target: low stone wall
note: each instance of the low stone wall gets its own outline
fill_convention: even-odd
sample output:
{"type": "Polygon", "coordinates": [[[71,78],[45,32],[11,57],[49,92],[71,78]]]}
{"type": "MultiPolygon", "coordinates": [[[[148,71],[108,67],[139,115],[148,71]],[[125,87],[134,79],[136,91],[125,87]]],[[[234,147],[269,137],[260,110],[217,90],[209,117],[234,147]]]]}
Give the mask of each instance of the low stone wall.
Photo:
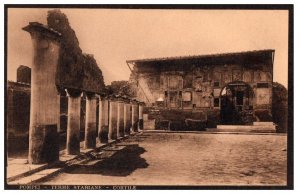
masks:
{"type": "MultiPolygon", "coordinates": [[[[161,109],[157,109],[149,107],[145,109],[145,113],[147,113],[150,120],[153,119],[155,120],[155,129],[160,130],[184,131],[188,131],[197,130],[195,131],[203,130],[207,127],[208,122],[207,117],[208,119],[208,115],[207,111],[189,111],[177,110],[161,109]]],[[[214,115],[213,113],[209,115],[214,115]]]]}
{"type": "Polygon", "coordinates": [[[273,121],[272,116],[269,110],[265,109],[257,109],[259,110],[254,110],[254,114],[257,121],[265,122],[269,122],[273,121]]]}

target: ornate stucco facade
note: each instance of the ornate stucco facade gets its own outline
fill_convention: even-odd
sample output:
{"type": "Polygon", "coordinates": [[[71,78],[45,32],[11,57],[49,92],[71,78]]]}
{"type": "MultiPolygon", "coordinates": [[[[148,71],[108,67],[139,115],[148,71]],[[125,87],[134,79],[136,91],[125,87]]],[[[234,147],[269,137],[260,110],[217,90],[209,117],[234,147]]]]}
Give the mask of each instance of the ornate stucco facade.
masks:
{"type": "Polygon", "coordinates": [[[271,121],[272,90],[274,50],[260,50],[235,53],[179,57],[153,59],[131,60],[126,62],[132,67],[132,73],[130,78],[130,82],[135,89],[137,99],[145,102],[148,107],[164,110],[180,110],[184,112],[200,112],[205,113],[207,119],[216,119],[215,123],[232,124],[250,124],[254,121],[271,121]]]}

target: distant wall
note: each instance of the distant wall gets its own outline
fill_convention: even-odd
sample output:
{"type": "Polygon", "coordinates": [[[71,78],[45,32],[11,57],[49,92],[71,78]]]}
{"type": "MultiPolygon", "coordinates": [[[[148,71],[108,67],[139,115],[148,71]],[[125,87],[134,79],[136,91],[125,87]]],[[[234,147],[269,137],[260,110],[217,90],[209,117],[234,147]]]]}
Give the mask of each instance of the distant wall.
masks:
{"type": "Polygon", "coordinates": [[[17,70],[17,82],[27,83],[30,84],[31,82],[31,68],[22,65],[18,67],[17,70]]]}

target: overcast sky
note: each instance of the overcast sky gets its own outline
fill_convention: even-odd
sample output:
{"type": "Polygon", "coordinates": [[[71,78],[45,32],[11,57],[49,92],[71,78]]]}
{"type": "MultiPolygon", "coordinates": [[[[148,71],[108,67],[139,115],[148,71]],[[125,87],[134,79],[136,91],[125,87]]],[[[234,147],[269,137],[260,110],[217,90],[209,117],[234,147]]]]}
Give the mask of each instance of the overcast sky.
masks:
{"type": "MultiPolygon", "coordinates": [[[[81,47],[84,53],[93,54],[103,73],[106,85],[115,80],[128,80],[130,73],[125,60],[136,59],[177,56],[196,55],[233,52],[266,49],[275,49],[274,74],[274,80],[287,86],[288,58],[288,11],[283,11],[261,10],[262,11],[244,10],[133,10],[111,9],[61,9],[61,11],[67,15],[71,26],[75,31],[81,47]]],[[[25,65],[30,67],[32,62],[32,46],[30,35],[21,29],[32,21],[38,21],[46,25],[47,9],[14,9],[8,8],[8,80],[16,80],[16,68],[20,65],[25,65]]]]}

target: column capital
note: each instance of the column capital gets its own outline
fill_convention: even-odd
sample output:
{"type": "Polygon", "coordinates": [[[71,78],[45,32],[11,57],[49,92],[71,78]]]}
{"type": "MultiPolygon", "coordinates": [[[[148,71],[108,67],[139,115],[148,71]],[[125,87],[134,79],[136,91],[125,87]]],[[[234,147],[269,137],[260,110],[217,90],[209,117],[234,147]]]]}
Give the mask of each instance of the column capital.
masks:
{"type": "Polygon", "coordinates": [[[108,98],[110,101],[117,101],[117,96],[115,95],[109,95],[108,98]]]}
{"type": "Polygon", "coordinates": [[[108,98],[108,96],[104,94],[98,94],[99,101],[100,100],[107,100],[108,98]]]}
{"type": "Polygon", "coordinates": [[[124,104],[125,103],[130,103],[130,98],[129,100],[128,96],[122,96],[124,104]]]}
{"type": "Polygon", "coordinates": [[[61,35],[62,34],[58,32],[49,27],[42,24],[38,22],[29,22],[29,25],[26,26],[22,28],[25,31],[29,32],[31,35],[31,36],[33,39],[42,37],[48,39],[50,39],[56,41],[60,41],[61,35]]]}
{"type": "Polygon", "coordinates": [[[131,102],[131,104],[136,105],[138,105],[138,101],[136,99],[132,99],[131,102]]]}
{"type": "Polygon", "coordinates": [[[138,105],[145,106],[145,103],[141,101],[137,103],[140,104],[138,105]]]}
{"type": "Polygon", "coordinates": [[[77,97],[81,97],[82,95],[82,91],[78,90],[79,89],[74,89],[69,88],[65,89],[65,90],[68,97],[72,97],[76,98],[77,97]]]}
{"type": "Polygon", "coordinates": [[[86,91],[85,93],[87,98],[87,99],[92,100],[92,99],[96,99],[97,97],[96,93],[86,91]]]}

